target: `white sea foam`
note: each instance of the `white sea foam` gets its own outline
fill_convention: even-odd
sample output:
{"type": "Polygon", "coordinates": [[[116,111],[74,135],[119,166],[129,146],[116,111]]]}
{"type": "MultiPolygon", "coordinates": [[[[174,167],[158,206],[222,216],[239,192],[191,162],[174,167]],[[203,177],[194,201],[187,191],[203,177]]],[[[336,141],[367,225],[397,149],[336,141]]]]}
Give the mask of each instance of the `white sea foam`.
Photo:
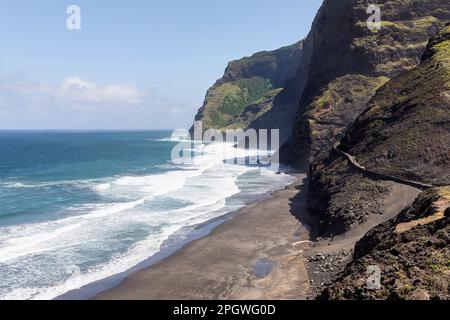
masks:
{"type": "Polygon", "coordinates": [[[4,263],[10,260],[16,259],[20,257],[32,254],[37,254],[46,251],[51,250],[55,250],[55,246],[51,247],[42,246],[42,244],[46,243],[80,227],[82,224],[72,224],[50,231],[43,233],[35,233],[31,235],[7,239],[0,250],[0,263],[4,263]]]}
{"type": "MultiPolygon", "coordinates": [[[[74,209],[75,214],[53,221],[4,227],[0,228],[0,264],[11,265],[16,270],[21,270],[22,276],[18,281],[16,275],[10,275],[17,280],[7,292],[0,291],[0,299],[50,299],[98,280],[126,271],[160,250],[162,243],[172,235],[183,228],[198,224],[221,215],[235,208],[227,208],[226,199],[240,192],[237,181],[241,175],[255,169],[247,166],[225,164],[223,160],[235,156],[242,157],[254,155],[254,151],[237,150],[230,144],[217,144],[203,146],[205,153],[193,165],[181,167],[177,170],[145,176],[124,176],[102,181],[81,182],[91,186],[99,195],[113,199],[118,198],[131,200],[84,206],[74,209]],[[45,272],[53,269],[52,287],[43,283],[33,283],[36,264],[45,272]],[[64,268],[78,263],[88,265],[80,274],[69,277],[64,273],[64,268]],[[118,250],[106,261],[97,260],[104,252],[111,252],[114,248],[118,250]],[[164,204],[182,203],[181,207],[167,208],[157,206],[158,200],[164,204]],[[132,243],[127,247],[123,244],[131,239],[132,243]]],[[[267,180],[279,181],[280,186],[290,181],[285,176],[277,175],[267,169],[261,169],[260,173],[267,180]]]]}
{"type": "Polygon", "coordinates": [[[16,181],[9,181],[0,183],[3,187],[8,188],[13,188],[17,189],[26,188],[41,188],[45,187],[66,186],[89,186],[98,184],[98,180],[90,179],[84,180],[64,180],[52,181],[38,182],[22,181],[18,182],[16,181]]]}
{"type": "Polygon", "coordinates": [[[95,186],[94,185],[94,189],[98,191],[102,191],[107,190],[111,188],[111,183],[101,183],[99,184],[95,186]]]}
{"type": "Polygon", "coordinates": [[[172,234],[178,230],[178,225],[165,230],[156,241],[152,235],[143,240],[133,246],[124,254],[117,255],[107,263],[90,269],[82,274],[70,277],[57,285],[49,287],[37,287],[17,288],[0,297],[0,299],[9,300],[23,300],[27,299],[42,300],[49,300],[61,295],[71,290],[77,289],[88,284],[128,270],[158,251],[160,244],[172,234]]]}

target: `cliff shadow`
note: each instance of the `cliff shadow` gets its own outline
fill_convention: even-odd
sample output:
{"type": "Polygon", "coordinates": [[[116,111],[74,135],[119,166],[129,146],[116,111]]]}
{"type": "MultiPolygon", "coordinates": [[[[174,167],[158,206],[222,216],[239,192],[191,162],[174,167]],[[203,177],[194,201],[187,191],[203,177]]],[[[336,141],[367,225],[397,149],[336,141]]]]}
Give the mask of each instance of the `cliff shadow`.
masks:
{"type": "Polygon", "coordinates": [[[289,199],[290,212],[309,232],[309,241],[315,241],[319,236],[319,217],[313,213],[313,211],[309,209],[308,205],[309,183],[309,179],[306,175],[295,187],[297,192],[295,196],[289,199]]]}

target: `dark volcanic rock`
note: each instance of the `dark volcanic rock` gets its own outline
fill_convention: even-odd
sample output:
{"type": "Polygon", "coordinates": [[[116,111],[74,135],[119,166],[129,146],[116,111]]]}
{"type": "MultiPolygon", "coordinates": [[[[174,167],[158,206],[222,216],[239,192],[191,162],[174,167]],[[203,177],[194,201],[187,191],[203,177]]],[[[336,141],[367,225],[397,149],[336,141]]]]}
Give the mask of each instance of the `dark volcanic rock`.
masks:
{"type": "Polygon", "coordinates": [[[365,110],[367,101],[388,79],[410,69],[418,64],[429,39],[450,20],[450,2],[446,0],[427,0],[413,1],[393,0],[376,2],[381,9],[382,25],[381,30],[369,30],[366,22],[368,17],[367,8],[374,1],[356,0],[325,0],[316,18],[308,38],[312,43],[312,55],[308,65],[306,86],[302,90],[298,111],[299,113],[293,129],[293,145],[298,164],[303,164],[323,150],[327,152],[342,136],[358,115],[365,110]]]}
{"type": "Polygon", "coordinates": [[[294,44],[272,51],[265,51],[259,52],[249,57],[246,57],[239,60],[231,61],[228,65],[222,78],[216,83],[219,84],[237,81],[243,79],[248,79],[256,76],[268,79],[270,80],[274,87],[283,87],[288,79],[292,78],[294,76],[300,61],[303,45],[303,41],[300,41],[294,44]]]}
{"type": "MultiPolygon", "coordinates": [[[[366,110],[350,128],[340,144],[340,149],[354,156],[364,167],[382,173],[406,179],[437,185],[450,185],[450,47],[449,42],[450,27],[447,27],[430,41],[423,60],[419,66],[394,78],[382,87],[369,102],[366,110]]],[[[311,205],[324,219],[323,233],[331,235],[349,230],[353,224],[364,222],[369,214],[381,214],[381,203],[389,190],[385,182],[366,178],[349,166],[347,160],[332,152],[326,156],[318,157],[312,165],[311,184],[311,205]]]]}
{"type": "Polygon", "coordinates": [[[303,42],[301,41],[290,46],[284,47],[277,50],[260,52],[253,55],[229,63],[222,78],[217,81],[207,92],[203,106],[199,110],[195,118],[196,121],[202,121],[204,129],[212,128],[216,129],[239,128],[245,129],[250,123],[270,110],[274,99],[288,80],[294,76],[301,60],[303,42]],[[256,105],[261,106],[257,112],[250,111],[246,108],[256,105]]]}
{"type": "MultiPolygon", "coordinates": [[[[282,162],[293,164],[296,162],[292,156],[294,149],[290,139],[292,135],[292,130],[299,107],[299,102],[302,94],[307,82],[309,67],[313,52],[314,39],[311,32],[303,42],[302,53],[299,66],[294,76],[287,81],[282,91],[274,98],[272,108],[262,115],[250,123],[249,127],[256,129],[280,129],[280,143],[285,145],[281,153],[280,158],[282,162]]],[[[313,29],[314,27],[316,22],[313,22],[313,29]]]]}
{"type": "Polygon", "coordinates": [[[336,281],[323,291],[319,298],[324,299],[412,299],[416,300],[441,299],[450,299],[449,287],[450,281],[450,218],[443,215],[443,209],[450,204],[450,187],[444,187],[426,191],[419,196],[413,205],[406,209],[394,219],[384,223],[373,229],[360,240],[355,248],[355,259],[347,268],[336,281]],[[381,272],[381,288],[374,290],[367,286],[368,270],[370,266],[377,266],[381,272]]]}
{"type": "Polygon", "coordinates": [[[445,217],[450,217],[450,207],[446,209],[444,213],[445,217]]]}

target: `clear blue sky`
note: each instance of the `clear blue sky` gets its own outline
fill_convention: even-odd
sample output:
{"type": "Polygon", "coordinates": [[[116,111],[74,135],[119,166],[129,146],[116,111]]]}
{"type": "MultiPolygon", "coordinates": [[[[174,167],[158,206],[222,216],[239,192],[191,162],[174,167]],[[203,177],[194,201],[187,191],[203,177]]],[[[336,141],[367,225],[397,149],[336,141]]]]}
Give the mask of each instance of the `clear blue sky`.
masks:
{"type": "Polygon", "coordinates": [[[174,128],[189,126],[197,109],[201,106],[207,88],[222,75],[228,61],[252,54],[257,51],[275,49],[295,42],[306,36],[322,0],[229,0],[225,1],[207,0],[166,0],[162,1],[142,0],[71,0],[0,0],[0,38],[2,42],[0,57],[0,129],[47,128],[91,129],[174,128]],[[71,3],[81,7],[82,30],[69,32],[66,27],[66,9],[71,3]]]}

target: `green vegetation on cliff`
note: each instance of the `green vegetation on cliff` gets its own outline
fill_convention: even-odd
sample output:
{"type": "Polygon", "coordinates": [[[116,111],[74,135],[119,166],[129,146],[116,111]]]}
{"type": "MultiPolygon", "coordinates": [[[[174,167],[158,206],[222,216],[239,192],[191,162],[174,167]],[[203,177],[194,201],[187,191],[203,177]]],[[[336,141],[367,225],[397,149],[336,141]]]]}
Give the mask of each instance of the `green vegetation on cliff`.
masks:
{"type": "Polygon", "coordinates": [[[436,184],[445,183],[450,183],[450,163],[448,149],[450,142],[450,102],[446,96],[450,91],[450,48],[448,44],[450,36],[450,27],[447,27],[431,40],[423,57],[423,61],[418,67],[395,78],[384,86],[373,98],[369,103],[367,109],[355,122],[343,141],[341,146],[344,150],[350,150],[353,154],[358,155],[359,160],[363,165],[387,174],[393,174],[409,179],[413,179],[436,184]]]}
{"type": "Polygon", "coordinates": [[[204,104],[195,117],[195,121],[202,121],[204,129],[213,128],[217,129],[238,128],[246,128],[253,121],[268,111],[272,107],[274,99],[289,78],[294,76],[301,59],[303,41],[274,51],[266,51],[257,53],[250,57],[246,57],[229,63],[222,78],[215,83],[207,92],[204,104]]]}
{"type": "Polygon", "coordinates": [[[313,43],[311,59],[308,69],[308,79],[299,104],[299,111],[293,132],[293,145],[298,165],[306,163],[320,152],[328,150],[341,139],[342,134],[365,109],[366,103],[383,83],[405,71],[409,70],[419,64],[428,40],[450,20],[450,2],[446,0],[433,0],[411,1],[398,0],[382,1],[377,4],[380,8],[383,19],[380,30],[370,30],[367,26],[367,2],[358,0],[325,0],[316,18],[309,37],[313,43]],[[347,87],[363,87],[363,90],[352,90],[347,87]],[[346,103],[341,100],[351,101],[346,103]],[[330,97],[330,89],[333,93],[330,97]]]}
{"type": "Polygon", "coordinates": [[[369,77],[361,75],[347,75],[343,77],[337,78],[321,89],[317,96],[316,95],[303,114],[297,126],[297,147],[308,147],[315,154],[329,151],[333,143],[340,140],[343,136],[345,132],[354,120],[361,112],[365,110],[368,100],[375,94],[376,90],[390,79],[384,76],[374,77],[369,77]],[[303,137],[303,141],[298,140],[299,137],[303,137]]]}
{"type": "Polygon", "coordinates": [[[208,102],[207,108],[203,114],[203,123],[204,127],[221,129],[228,126],[233,125],[234,116],[240,115],[245,109],[248,106],[255,103],[273,90],[273,87],[269,80],[261,77],[254,77],[247,79],[242,79],[237,81],[224,83],[208,91],[206,98],[208,102]]]}
{"type": "MultiPolygon", "coordinates": [[[[450,140],[450,47],[448,43],[450,36],[450,25],[431,39],[420,65],[394,78],[379,89],[369,102],[366,110],[354,123],[343,138],[339,148],[355,157],[367,169],[402,178],[437,185],[450,185],[450,156],[449,152],[450,140]]],[[[369,214],[383,214],[382,204],[384,198],[388,196],[390,190],[386,182],[367,179],[350,167],[346,159],[332,153],[314,160],[311,178],[312,189],[310,203],[323,218],[323,232],[330,235],[347,231],[355,224],[364,222],[369,214]]]]}

